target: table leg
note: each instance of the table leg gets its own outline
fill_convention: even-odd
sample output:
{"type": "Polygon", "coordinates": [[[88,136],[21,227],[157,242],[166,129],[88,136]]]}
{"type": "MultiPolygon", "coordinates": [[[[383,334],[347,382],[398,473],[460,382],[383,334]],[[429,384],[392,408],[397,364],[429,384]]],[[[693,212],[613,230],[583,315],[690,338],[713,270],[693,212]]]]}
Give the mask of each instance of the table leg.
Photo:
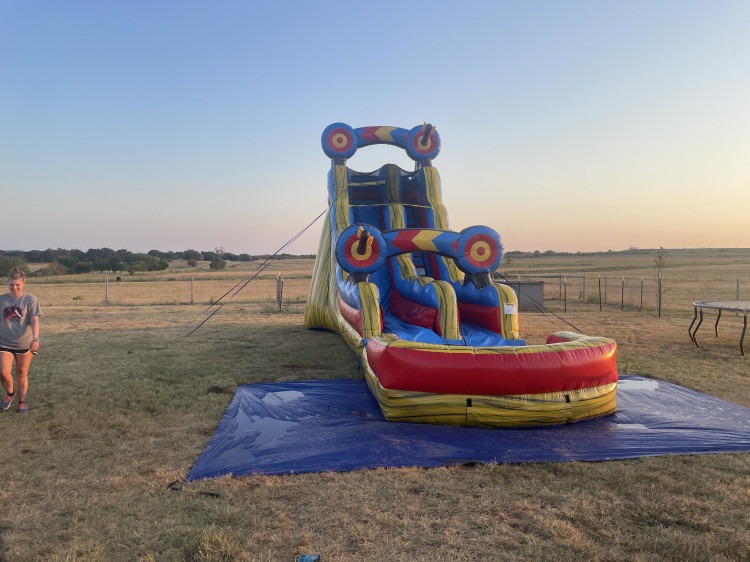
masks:
{"type": "Polygon", "coordinates": [[[718,314],[715,325],[715,336],[718,337],[718,324],[721,317],[722,311],[720,308],[718,311],[718,314]]]}
{"type": "Polygon", "coordinates": [[[691,340],[692,341],[697,344],[695,341],[692,331],[693,326],[695,323],[697,319],[698,315],[698,307],[694,307],[694,316],[692,321],[688,329],[689,336],[691,340]]]}
{"type": "Polygon", "coordinates": [[[694,343],[695,343],[696,347],[700,347],[697,341],[697,332],[701,325],[703,321],[703,310],[704,309],[700,308],[699,315],[699,321],[694,330],[692,335],[694,343]]]}

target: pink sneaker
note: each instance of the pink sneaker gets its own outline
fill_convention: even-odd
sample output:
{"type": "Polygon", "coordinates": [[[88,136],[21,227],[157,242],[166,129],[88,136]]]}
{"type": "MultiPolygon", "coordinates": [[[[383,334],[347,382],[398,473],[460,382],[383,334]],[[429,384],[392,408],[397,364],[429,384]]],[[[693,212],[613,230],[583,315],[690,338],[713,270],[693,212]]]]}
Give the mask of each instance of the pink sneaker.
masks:
{"type": "Polygon", "coordinates": [[[29,411],[25,402],[19,402],[17,408],[17,413],[20,414],[25,414],[29,411]]]}
{"type": "Polygon", "coordinates": [[[0,410],[5,411],[9,409],[13,400],[15,396],[11,396],[7,394],[0,404],[0,410]]]}

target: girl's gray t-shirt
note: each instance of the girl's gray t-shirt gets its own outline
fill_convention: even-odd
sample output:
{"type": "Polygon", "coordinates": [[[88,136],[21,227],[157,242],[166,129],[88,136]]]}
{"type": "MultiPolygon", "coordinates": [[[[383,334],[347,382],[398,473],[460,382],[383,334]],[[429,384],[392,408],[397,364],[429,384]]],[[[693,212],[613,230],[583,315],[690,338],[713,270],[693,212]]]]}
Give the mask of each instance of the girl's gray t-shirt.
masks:
{"type": "Polygon", "coordinates": [[[12,297],[9,293],[0,295],[0,311],[2,311],[2,319],[0,319],[0,347],[22,350],[30,348],[33,337],[31,326],[31,319],[35,316],[41,316],[41,311],[37,299],[33,295],[25,294],[17,298],[12,297]]]}

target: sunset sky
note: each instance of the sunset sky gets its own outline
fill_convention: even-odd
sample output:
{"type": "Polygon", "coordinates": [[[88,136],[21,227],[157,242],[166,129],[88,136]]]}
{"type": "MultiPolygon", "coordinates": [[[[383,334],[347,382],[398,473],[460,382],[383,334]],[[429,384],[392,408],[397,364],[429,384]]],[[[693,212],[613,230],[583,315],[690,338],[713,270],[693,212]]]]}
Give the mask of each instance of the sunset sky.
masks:
{"type": "MultiPolygon", "coordinates": [[[[385,125],[411,128],[426,121],[435,124],[442,139],[442,152],[435,160],[453,230],[481,223],[499,231],[507,250],[591,251],[629,248],[750,247],[750,4],[747,0],[511,1],[252,2],[248,0],[201,1],[0,0],[0,187],[3,223],[0,249],[108,248],[136,251],[222,248],[233,253],[272,253],[325,210],[328,161],[319,138],[326,125],[340,120],[354,127],[385,125]]],[[[372,146],[351,158],[350,167],[368,172],[390,161],[412,170],[414,164],[397,148],[372,146]]],[[[316,253],[320,221],[287,252],[316,253]]]]}

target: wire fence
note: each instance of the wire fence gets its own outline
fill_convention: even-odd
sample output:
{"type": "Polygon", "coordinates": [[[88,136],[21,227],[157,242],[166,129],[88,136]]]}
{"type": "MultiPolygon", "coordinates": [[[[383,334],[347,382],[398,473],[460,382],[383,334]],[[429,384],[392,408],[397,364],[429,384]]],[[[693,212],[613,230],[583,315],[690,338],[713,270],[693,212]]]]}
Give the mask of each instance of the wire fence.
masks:
{"type": "MultiPolygon", "coordinates": [[[[543,306],[552,310],[565,312],[592,305],[602,308],[660,313],[669,310],[692,310],[692,303],[699,300],[733,300],[750,299],[750,278],[729,278],[723,277],[710,278],[687,274],[673,276],[667,275],[635,276],[603,274],[599,275],[583,274],[549,274],[539,275],[530,274],[510,277],[505,280],[516,289],[520,300],[540,293],[534,285],[543,287],[543,306]],[[525,286],[530,288],[526,294],[525,286]]],[[[533,302],[526,309],[534,310],[533,302]]]]}
{"type": "MultiPolygon", "coordinates": [[[[143,280],[133,281],[126,277],[118,284],[113,276],[99,281],[37,284],[31,282],[27,284],[26,291],[36,296],[42,306],[90,306],[111,305],[116,306],[213,304],[234,287],[240,279],[195,279],[191,278],[143,280]]],[[[255,280],[232,299],[233,303],[259,303],[276,305],[279,297],[277,275],[254,279],[255,280]]],[[[311,279],[302,277],[291,277],[284,280],[283,300],[287,303],[300,303],[306,300],[311,279]]]]}
{"type": "MultiPolygon", "coordinates": [[[[568,274],[515,275],[506,279],[519,295],[523,310],[535,310],[541,307],[557,312],[600,309],[644,312],[658,314],[668,311],[683,310],[692,312],[692,302],[699,300],[733,300],[750,299],[750,278],[702,277],[687,275],[663,275],[660,281],[657,275],[650,276],[605,274],[568,274]],[[532,299],[531,306],[523,307],[523,301],[532,299]],[[529,284],[537,286],[532,292],[529,284]]],[[[237,283],[238,279],[189,278],[136,280],[126,277],[118,284],[113,277],[104,277],[100,280],[82,282],[40,283],[28,282],[27,291],[38,297],[41,306],[162,305],[213,304],[237,283]]],[[[258,278],[230,301],[237,303],[260,303],[279,306],[277,273],[258,278]]],[[[283,302],[299,304],[306,302],[311,278],[307,275],[286,276],[283,282],[283,302]]]]}

